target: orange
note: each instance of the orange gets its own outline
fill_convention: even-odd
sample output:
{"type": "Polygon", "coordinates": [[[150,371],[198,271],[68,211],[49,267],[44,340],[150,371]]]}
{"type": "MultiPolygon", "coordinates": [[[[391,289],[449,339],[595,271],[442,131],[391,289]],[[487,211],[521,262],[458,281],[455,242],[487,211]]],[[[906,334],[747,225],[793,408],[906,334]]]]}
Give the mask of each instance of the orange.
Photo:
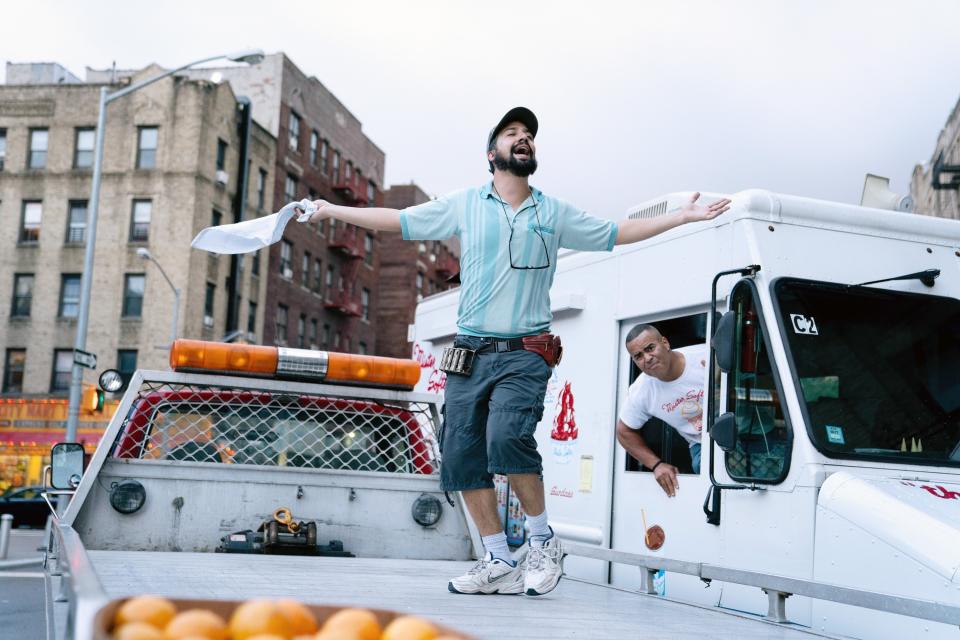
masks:
{"type": "Polygon", "coordinates": [[[313,613],[304,605],[292,599],[282,599],[275,602],[278,608],[285,614],[290,622],[290,627],[289,631],[291,636],[315,634],[318,629],[317,621],[313,613]]]}
{"type": "Polygon", "coordinates": [[[291,622],[276,602],[269,600],[249,600],[238,607],[230,617],[229,628],[232,640],[244,640],[259,635],[268,634],[289,638],[293,635],[291,622]]]}
{"type": "Polygon", "coordinates": [[[421,618],[414,616],[402,616],[395,619],[385,628],[382,636],[382,640],[435,640],[438,635],[438,631],[433,624],[421,618]]]}
{"type": "Polygon", "coordinates": [[[325,636],[329,635],[330,640],[338,640],[342,637],[347,638],[352,637],[356,640],[380,640],[381,629],[378,619],[370,610],[355,608],[346,608],[337,612],[327,619],[324,624],[318,639],[328,640],[325,636]]]}
{"type": "Polygon", "coordinates": [[[197,636],[213,640],[226,640],[228,636],[227,625],[221,617],[211,611],[200,609],[192,609],[178,614],[169,622],[164,631],[165,637],[169,640],[183,640],[188,637],[197,636]]]}
{"type": "Polygon", "coordinates": [[[128,599],[116,611],[114,619],[114,626],[118,627],[130,622],[144,622],[162,630],[176,614],[176,607],[170,600],[157,596],[146,595],[128,599]]]}
{"type": "Polygon", "coordinates": [[[282,636],[274,634],[259,634],[254,636],[250,636],[248,640],[288,640],[288,636],[282,636]]]}
{"type": "Polygon", "coordinates": [[[145,622],[129,622],[116,629],[113,636],[114,640],[163,640],[163,635],[160,630],[152,625],[145,622]]]}

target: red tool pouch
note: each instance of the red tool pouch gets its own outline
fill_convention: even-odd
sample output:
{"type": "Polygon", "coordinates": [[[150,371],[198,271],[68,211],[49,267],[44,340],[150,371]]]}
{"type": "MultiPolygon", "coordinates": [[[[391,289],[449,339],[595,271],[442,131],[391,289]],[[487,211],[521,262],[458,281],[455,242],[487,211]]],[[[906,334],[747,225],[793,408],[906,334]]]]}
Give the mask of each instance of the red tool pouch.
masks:
{"type": "Polygon", "coordinates": [[[534,336],[522,337],[523,346],[525,350],[533,352],[543,357],[545,361],[551,368],[556,366],[560,362],[563,350],[560,337],[549,333],[545,333],[534,336]]]}

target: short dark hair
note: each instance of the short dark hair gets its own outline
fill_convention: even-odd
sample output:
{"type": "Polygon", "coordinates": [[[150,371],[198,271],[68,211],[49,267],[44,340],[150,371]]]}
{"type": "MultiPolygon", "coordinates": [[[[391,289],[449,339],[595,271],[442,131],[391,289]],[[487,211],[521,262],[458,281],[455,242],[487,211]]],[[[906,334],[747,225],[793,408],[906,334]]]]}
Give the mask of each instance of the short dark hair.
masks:
{"type": "Polygon", "coordinates": [[[628,344],[634,340],[641,334],[646,331],[651,331],[659,336],[663,336],[660,332],[654,325],[648,324],[638,324],[630,329],[625,339],[625,345],[628,344]]]}
{"type": "MultiPolygon", "coordinates": [[[[496,143],[498,134],[489,140],[488,144],[487,153],[494,152],[495,154],[496,148],[496,143]]],[[[494,172],[494,164],[492,161],[488,160],[489,171],[492,175],[494,172]]]]}

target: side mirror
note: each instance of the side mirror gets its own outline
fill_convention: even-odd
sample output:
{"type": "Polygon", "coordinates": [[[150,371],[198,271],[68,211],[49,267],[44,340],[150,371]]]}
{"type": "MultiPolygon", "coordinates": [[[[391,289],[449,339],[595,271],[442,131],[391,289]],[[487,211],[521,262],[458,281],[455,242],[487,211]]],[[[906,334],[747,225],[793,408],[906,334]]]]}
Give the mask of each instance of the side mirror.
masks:
{"type": "Polygon", "coordinates": [[[78,488],[84,469],[84,447],[78,443],[58,443],[51,449],[51,460],[52,476],[51,483],[54,489],[71,490],[78,488]]]}
{"type": "Polygon", "coordinates": [[[736,336],[735,332],[736,326],[736,314],[732,311],[725,312],[719,322],[712,338],[711,344],[715,352],[718,366],[723,373],[728,373],[733,370],[735,363],[736,343],[735,345],[736,336]]]}
{"type": "Polygon", "coordinates": [[[735,415],[731,412],[727,412],[718,417],[710,430],[710,436],[724,452],[731,452],[735,450],[737,438],[737,427],[735,415]]]}

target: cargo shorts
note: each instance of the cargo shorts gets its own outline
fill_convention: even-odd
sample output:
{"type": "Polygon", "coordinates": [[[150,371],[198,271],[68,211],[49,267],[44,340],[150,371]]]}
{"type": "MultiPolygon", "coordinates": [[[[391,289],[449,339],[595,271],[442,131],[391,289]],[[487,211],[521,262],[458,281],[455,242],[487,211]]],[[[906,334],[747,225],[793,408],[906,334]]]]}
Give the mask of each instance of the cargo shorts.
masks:
{"type": "MultiPolygon", "coordinates": [[[[444,417],[439,438],[441,455],[440,472],[442,490],[457,491],[493,487],[493,474],[542,473],[542,461],[534,434],[544,410],[543,404],[546,387],[552,371],[540,355],[526,350],[505,352],[486,351],[476,355],[470,376],[448,374],[443,409],[444,417]]],[[[478,349],[490,343],[491,339],[458,335],[453,345],[461,348],[478,349]]]]}

